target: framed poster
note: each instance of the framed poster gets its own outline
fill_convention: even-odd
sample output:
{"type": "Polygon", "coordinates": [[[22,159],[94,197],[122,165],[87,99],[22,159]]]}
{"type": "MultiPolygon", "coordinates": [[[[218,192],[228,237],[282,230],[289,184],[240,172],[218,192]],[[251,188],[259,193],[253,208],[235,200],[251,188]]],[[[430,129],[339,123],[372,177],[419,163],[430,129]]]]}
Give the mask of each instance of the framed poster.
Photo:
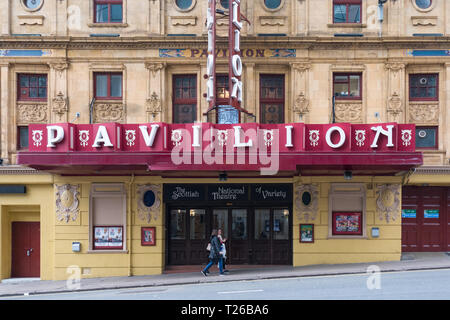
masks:
{"type": "Polygon", "coordinates": [[[94,249],[123,249],[123,227],[115,226],[94,226],[94,249]]]}
{"type": "Polygon", "coordinates": [[[313,243],[314,241],[314,225],[312,224],[300,224],[299,231],[300,229],[300,236],[299,238],[301,243],[313,243]]]}
{"type": "Polygon", "coordinates": [[[155,246],[156,244],[156,227],[142,227],[141,230],[141,245],[144,246],[155,246]]]}
{"type": "Polygon", "coordinates": [[[332,231],[333,235],[362,235],[362,212],[333,212],[332,215],[333,230],[332,231]]]}

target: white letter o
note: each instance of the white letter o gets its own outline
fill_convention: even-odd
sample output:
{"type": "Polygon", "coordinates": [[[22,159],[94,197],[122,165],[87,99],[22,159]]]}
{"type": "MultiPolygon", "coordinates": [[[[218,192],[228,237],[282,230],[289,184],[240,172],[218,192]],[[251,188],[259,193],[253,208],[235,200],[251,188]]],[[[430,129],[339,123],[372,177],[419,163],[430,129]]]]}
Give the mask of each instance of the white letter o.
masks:
{"type": "Polygon", "coordinates": [[[326,141],[329,147],[330,146],[332,148],[339,148],[345,143],[346,137],[345,131],[340,127],[336,126],[329,128],[326,134],[326,141]],[[331,140],[331,136],[334,131],[338,131],[340,136],[340,139],[338,143],[337,144],[333,144],[331,140]]]}

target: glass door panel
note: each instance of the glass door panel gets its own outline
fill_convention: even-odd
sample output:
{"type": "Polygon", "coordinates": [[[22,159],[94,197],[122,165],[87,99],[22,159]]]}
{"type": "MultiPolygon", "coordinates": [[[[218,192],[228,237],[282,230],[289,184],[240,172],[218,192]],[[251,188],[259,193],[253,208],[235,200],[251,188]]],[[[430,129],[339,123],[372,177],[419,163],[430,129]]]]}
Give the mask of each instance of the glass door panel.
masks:
{"type": "Polygon", "coordinates": [[[273,218],[273,239],[276,240],[288,240],[289,238],[289,210],[287,209],[274,209],[273,218]]]}
{"type": "Polygon", "coordinates": [[[228,209],[215,209],[213,210],[212,225],[212,229],[222,229],[222,233],[226,239],[227,237],[228,239],[228,209]]]}
{"type": "Polygon", "coordinates": [[[173,209],[175,210],[171,210],[170,227],[170,239],[177,240],[182,240],[186,238],[186,222],[185,218],[186,214],[186,210],[182,209],[173,209]]]}
{"type": "Polygon", "coordinates": [[[193,240],[204,240],[206,237],[206,210],[202,209],[191,209],[189,210],[190,220],[190,239],[193,240]]]}
{"type": "Polygon", "coordinates": [[[232,209],[232,239],[237,240],[247,240],[248,236],[247,223],[247,210],[245,209],[232,209]]]}
{"type": "Polygon", "coordinates": [[[254,224],[255,228],[255,235],[254,233],[255,240],[268,240],[270,237],[270,209],[255,209],[254,220],[255,220],[254,224]]]}

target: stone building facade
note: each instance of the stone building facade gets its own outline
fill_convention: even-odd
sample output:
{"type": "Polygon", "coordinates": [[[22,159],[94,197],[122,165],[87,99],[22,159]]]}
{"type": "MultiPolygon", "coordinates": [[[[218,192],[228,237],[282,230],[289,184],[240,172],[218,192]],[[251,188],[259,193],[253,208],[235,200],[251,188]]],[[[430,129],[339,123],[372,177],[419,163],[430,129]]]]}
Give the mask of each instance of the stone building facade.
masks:
{"type": "MultiPolygon", "coordinates": [[[[18,153],[27,151],[30,141],[29,125],[59,123],[94,124],[115,122],[122,124],[145,123],[207,122],[208,102],[202,97],[206,92],[207,29],[205,24],[208,0],[35,0],[7,1],[0,2],[0,159],[0,183],[6,190],[0,196],[0,278],[14,277],[14,222],[40,222],[40,270],[37,275],[44,279],[65,279],[68,266],[79,265],[84,277],[162,273],[170,262],[168,225],[169,207],[163,201],[163,184],[218,183],[217,179],[209,176],[203,178],[164,175],[102,174],[101,168],[83,176],[71,171],[51,170],[37,171],[18,164],[18,153]],[[125,195],[123,221],[125,246],[116,252],[95,252],[92,247],[93,201],[97,191],[125,195]],[[152,209],[158,213],[148,220],[139,207],[138,190],[141,185],[154,188],[160,205],[152,209]],[[143,226],[156,227],[156,246],[141,246],[141,230],[143,226]],[[26,186],[26,192],[17,194],[8,187],[18,185],[26,186]],[[60,209],[58,199],[64,193],[66,209],[60,209]],[[81,243],[81,252],[73,251],[73,242],[81,243]]],[[[378,0],[241,0],[241,12],[250,23],[245,23],[241,35],[244,92],[243,107],[253,115],[256,123],[297,123],[314,124],[343,123],[358,124],[395,122],[401,124],[416,124],[416,146],[423,154],[423,167],[393,175],[373,174],[354,175],[351,184],[340,174],[278,176],[274,178],[254,178],[251,183],[291,184],[294,198],[285,208],[290,210],[289,264],[295,265],[390,260],[399,260],[402,250],[448,250],[450,243],[450,215],[447,211],[450,140],[447,124],[450,120],[446,105],[450,98],[450,3],[443,0],[389,0],[384,6],[384,22],[378,20],[378,0]],[[402,226],[401,210],[402,188],[398,187],[385,192],[386,186],[418,187],[425,194],[437,192],[437,212],[440,238],[425,246],[425,235],[414,243],[412,226],[402,226]],[[330,213],[334,204],[330,201],[344,192],[350,192],[356,208],[343,206],[344,211],[364,210],[364,237],[332,237],[330,213]],[[315,241],[313,245],[299,243],[300,224],[315,221],[315,241]],[[295,196],[306,188],[313,196],[312,220],[295,196]],[[383,208],[394,209],[396,219],[390,219],[382,214],[383,208]],[[389,195],[389,203],[380,206],[380,194],[389,195]],[[265,95],[266,89],[279,92],[275,96],[265,95]],[[379,227],[379,238],[368,231],[379,227]]],[[[217,74],[225,80],[228,72],[227,46],[228,21],[220,12],[228,12],[228,0],[218,0],[217,74]]],[[[426,201],[408,198],[410,209],[416,212],[413,219],[418,219],[419,212],[426,201]]],[[[229,179],[228,183],[249,183],[248,179],[238,175],[229,179]]],[[[218,97],[226,97],[228,89],[224,80],[218,97]]],[[[426,224],[422,218],[410,224],[426,224]]]]}

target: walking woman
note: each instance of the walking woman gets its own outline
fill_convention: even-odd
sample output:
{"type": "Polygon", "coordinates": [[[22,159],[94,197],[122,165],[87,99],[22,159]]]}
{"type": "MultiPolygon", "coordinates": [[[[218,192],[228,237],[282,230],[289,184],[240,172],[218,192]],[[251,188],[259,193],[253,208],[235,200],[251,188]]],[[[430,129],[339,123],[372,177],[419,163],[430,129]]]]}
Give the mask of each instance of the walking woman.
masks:
{"type": "Polygon", "coordinates": [[[213,229],[212,232],[210,240],[210,249],[209,260],[210,260],[208,264],[201,272],[204,276],[207,276],[207,273],[210,267],[215,264],[219,263],[219,267],[220,275],[224,275],[223,268],[223,261],[222,256],[220,253],[221,247],[221,243],[218,237],[218,233],[217,229],[213,229]]]}

